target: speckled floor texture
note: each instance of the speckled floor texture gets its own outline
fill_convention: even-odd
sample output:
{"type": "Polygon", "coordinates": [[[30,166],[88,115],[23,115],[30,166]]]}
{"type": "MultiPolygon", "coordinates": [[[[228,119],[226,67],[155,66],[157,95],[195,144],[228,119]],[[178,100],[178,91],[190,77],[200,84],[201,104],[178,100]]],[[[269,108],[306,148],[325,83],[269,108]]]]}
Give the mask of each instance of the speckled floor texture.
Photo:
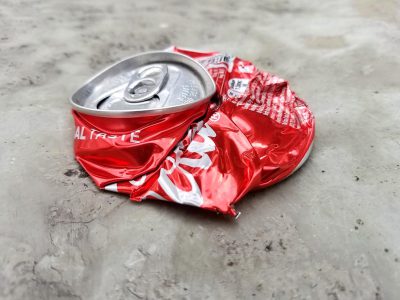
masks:
{"type": "Polygon", "coordinates": [[[395,0],[377,1],[368,0],[306,1],[285,0],[263,1],[185,1],[181,0],[111,1],[53,1],[0,0],[0,299],[349,299],[399,299],[400,289],[400,2],[395,0]],[[293,89],[308,102],[316,117],[317,127],[314,149],[307,163],[290,178],[270,188],[249,194],[236,208],[242,213],[237,221],[193,208],[152,201],[132,204],[123,196],[98,190],[74,160],[72,146],[74,132],[68,97],[87,79],[111,63],[142,51],[162,49],[172,44],[195,49],[224,51],[255,62],[257,66],[289,80],[293,89]]]}

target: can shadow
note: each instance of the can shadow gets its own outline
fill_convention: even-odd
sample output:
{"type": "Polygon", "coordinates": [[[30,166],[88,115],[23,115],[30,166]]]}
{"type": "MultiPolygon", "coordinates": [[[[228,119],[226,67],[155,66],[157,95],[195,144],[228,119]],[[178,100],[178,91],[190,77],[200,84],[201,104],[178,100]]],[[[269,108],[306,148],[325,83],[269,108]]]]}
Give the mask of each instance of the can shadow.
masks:
{"type": "Polygon", "coordinates": [[[153,206],[167,214],[172,218],[179,219],[183,222],[198,223],[210,223],[219,224],[234,225],[237,223],[235,217],[221,214],[213,211],[202,209],[201,208],[187,205],[182,205],[177,203],[158,200],[144,200],[141,202],[132,204],[147,206],[151,207],[153,206]]]}

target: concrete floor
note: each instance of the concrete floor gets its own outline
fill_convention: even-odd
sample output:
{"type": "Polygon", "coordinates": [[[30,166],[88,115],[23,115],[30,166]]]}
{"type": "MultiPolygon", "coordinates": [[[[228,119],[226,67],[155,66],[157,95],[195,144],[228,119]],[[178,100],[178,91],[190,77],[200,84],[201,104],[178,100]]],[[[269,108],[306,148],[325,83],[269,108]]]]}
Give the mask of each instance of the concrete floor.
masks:
{"type": "Polygon", "coordinates": [[[369,0],[305,1],[285,0],[263,1],[185,1],[181,0],[113,1],[44,1],[0,1],[0,98],[2,110],[0,118],[0,299],[382,299],[398,299],[400,291],[400,92],[400,3],[394,0],[378,1],[369,0]],[[172,44],[194,48],[226,51],[255,62],[258,66],[289,80],[293,89],[310,104],[317,121],[315,147],[307,164],[289,179],[273,187],[247,196],[237,208],[243,213],[238,220],[220,217],[194,208],[152,202],[130,203],[126,197],[99,191],[78,167],[72,152],[73,125],[68,98],[87,78],[116,60],[146,50],[164,48],[172,44]]]}

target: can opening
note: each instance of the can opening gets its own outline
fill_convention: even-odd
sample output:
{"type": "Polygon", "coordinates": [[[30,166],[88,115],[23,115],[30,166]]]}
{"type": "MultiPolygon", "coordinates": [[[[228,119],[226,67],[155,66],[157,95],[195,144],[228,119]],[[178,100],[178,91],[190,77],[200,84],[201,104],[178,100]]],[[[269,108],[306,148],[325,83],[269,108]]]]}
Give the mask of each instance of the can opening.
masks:
{"type": "Polygon", "coordinates": [[[101,107],[103,104],[105,102],[111,97],[109,96],[106,97],[100,100],[97,104],[96,109],[101,109],[101,107]]]}
{"type": "MultiPolygon", "coordinates": [[[[110,96],[108,96],[102,99],[98,102],[96,107],[97,109],[101,109],[103,108],[105,103],[112,97],[110,96]]],[[[157,95],[155,95],[149,100],[152,101],[159,101],[160,99],[161,98],[157,95]]],[[[139,104],[142,102],[132,102],[129,104],[135,105],[135,103],[139,104]]]]}

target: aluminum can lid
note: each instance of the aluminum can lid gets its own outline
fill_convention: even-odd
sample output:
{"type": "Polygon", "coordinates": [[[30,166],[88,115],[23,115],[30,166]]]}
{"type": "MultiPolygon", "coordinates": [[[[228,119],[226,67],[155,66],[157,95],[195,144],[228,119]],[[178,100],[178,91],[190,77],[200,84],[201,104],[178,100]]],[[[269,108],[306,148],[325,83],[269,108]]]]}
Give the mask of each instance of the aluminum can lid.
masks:
{"type": "Polygon", "coordinates": [[[123,60],[106,69],[95,76],[73,94],[70,100],[74,109],[78,111],[93,115],[109,116],[152,115],[171,113],[192,108],[197,105],[209,101],[215,92],[215,84],[211,76],[203,66],[191,58],[182,54],[167,52],[146,52],[123,60]]]}

